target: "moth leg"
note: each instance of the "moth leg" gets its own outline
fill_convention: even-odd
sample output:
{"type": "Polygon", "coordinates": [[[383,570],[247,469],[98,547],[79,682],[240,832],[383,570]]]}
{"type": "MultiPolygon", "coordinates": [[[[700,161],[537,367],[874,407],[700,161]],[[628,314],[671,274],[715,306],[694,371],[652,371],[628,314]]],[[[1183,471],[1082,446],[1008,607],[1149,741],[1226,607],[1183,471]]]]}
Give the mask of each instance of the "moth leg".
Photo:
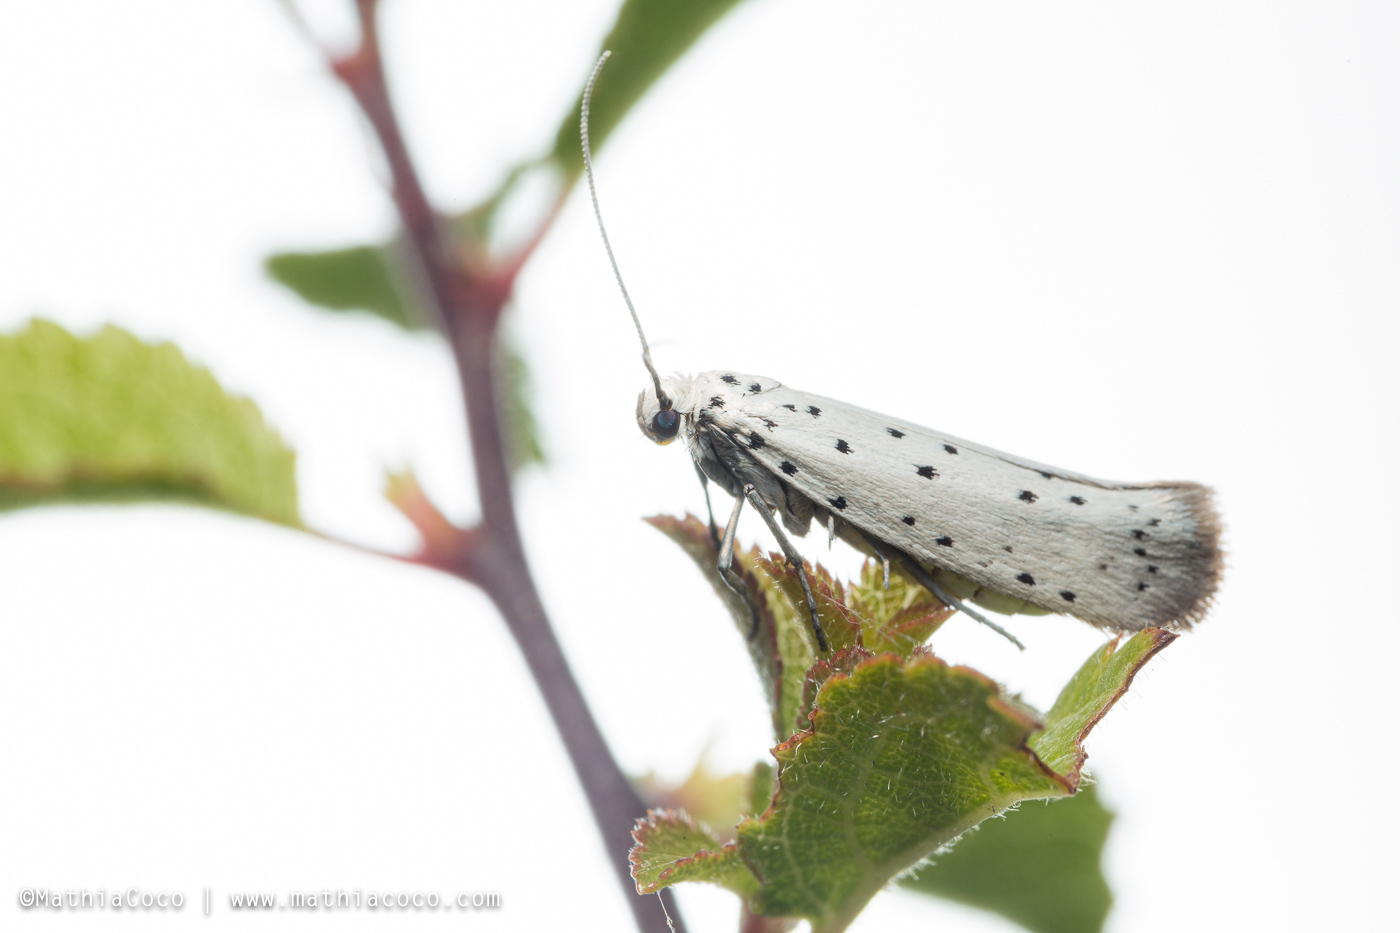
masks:
{"type": "Polygon", "coordinates": [[[827,517],[828,541],[828,546],[829,550],[832,548],[836,534],[835,525],[835,517],[829,513],[827,517]]]}
{"type": "MultiPolygon", "coordinates": [[[[783,532],[767,506],[758,495],[753,484],[744,487],[744,497],[748,498],[759,513],[777,540],[787,560],[795,569],[805,597],[815,635],[821,652],[826,653],[830,651],[823,629],[819,620],[816,602],[805,571],[803,558],[783,532]]],[[[737,505],[734,520],[737,521],[737,505]]]]}
{"type": "MultiPolygon", "coordinates": [[[[745,499],[741,496],[736,498],[734,507],[725,529],[722,543],[718,544],[719,550],[717,569],[721,577],[731,590],[743,600],[750,610],[752,618],[751,626],[747,637],[750,642],[757,636],[760,625],[760,613],[753,601],[742,578],[732,569],[733,553],[738,521],[745,499]]],[[[711,515],[711,533],[715,534],[715,526],[711,515]]],[[[708,491],[706,495],[708,505],[708,491]]]]}
{"type": "Polygon", "coordinates": [[[710,479],[695,461],[691,461],[696,469],[696,474],[700,479],[700,488],[704,495],[704,509],[710,518],[710,541],[714,542],[715,549],[720,545],[720,532],[714,526],[714,508],[710,503],[710,479]]]}
{"type": "Polygon", "coordinates": [[[898,557],[902,569],[943,603],[964,613],[976,621],[990,628],[1010,641],[1023,651],[1025,647],[1017,638],[1000,626],[986,618],[949,594],[940,587],[920,564],[905,554],[899,553],[898,557]]]}
{"type": "Polygon", "coordinates": [[[891,563],[890,558],[886,556],[875,546],[871,545],[877,559],[882,563],[883,569],[883,579],[884,589],[888,592],[890,584],[890,575],[891,563]]]}

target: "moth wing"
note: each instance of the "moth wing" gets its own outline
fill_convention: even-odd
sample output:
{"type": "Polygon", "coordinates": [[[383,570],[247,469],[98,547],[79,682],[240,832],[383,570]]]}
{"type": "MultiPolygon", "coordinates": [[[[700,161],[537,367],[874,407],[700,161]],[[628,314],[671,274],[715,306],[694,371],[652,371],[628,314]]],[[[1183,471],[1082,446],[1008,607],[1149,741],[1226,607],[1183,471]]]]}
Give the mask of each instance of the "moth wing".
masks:
{"type": "Polygon", "coordinates": [[[715,427],[739,439],[746,453],[783,482],[874,539],[888,543],[933,566],[945,568],[996,592],[1108,628],[1133,631],[1150,625],[1188,626],[1205,614],[1220,574],[1219,525],[1206,488],[1194,483],[1130,484],[1107,482],[1024,459],[841,402],[755,379],[762,391],[732,393],[715,419],[715,427]]]}

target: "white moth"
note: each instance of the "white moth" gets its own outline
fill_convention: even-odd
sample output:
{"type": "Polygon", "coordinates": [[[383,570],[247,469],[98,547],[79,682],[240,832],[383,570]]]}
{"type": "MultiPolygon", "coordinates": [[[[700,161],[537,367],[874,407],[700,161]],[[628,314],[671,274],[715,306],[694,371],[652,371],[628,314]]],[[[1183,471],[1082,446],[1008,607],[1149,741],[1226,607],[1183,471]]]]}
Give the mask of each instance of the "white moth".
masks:
{"type": "Polygon", "coordinates": [[[803,537],[814,519],[857,547],[892,562],[943,601],[1016,640],[960,601],[959,597],[1000,612],[1064,612],[1099,627],[1117,631],[1188,627],[1205,616],[1221,576],[1220,525],[1209,488],[1192,482],[1128,484],[1099,480],[1009,455],[895,418],[790,388],[770,378],[719,370],[688,376],[660,377],[654,368],[640,324],[616,264],[598,208],[588,141],[588,111],[593,87],[609,53],[602,54],[582,97],[582,136],[587,177],[605,247],[637,328],[652,383],[639,397],[636,417],[645,436],[662,445],[682,436],[700,474],[736,498],[720,551],[719,572],[734,585],[730,564],[737,519],[746,499],[764,517],[802,581],[819,647],[827,648],[800,556],[772,517],[777,512],[788,532],[803,537]]]}

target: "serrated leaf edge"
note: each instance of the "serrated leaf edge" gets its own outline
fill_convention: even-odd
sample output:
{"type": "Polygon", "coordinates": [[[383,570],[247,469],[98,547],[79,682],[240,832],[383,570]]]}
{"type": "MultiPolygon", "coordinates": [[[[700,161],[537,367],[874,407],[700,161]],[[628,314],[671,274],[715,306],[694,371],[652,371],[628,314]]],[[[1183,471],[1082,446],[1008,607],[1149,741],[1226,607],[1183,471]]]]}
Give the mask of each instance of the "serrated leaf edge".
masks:
{"type": "MultiPolygon", "coordinates": [[[[628,857],[632,875],[639,894],[653,894],[671,885],[670,879],[681,869],[709,861],[719,861],[727,857],[738,857],[738,863],[748,867],[739,855],[736,843],[724,844],[713,850],[703,848],[696,851],[693,855],[676,859],[658,874],[655,883],[643,883],[637,876],[642,867],[640,857],[646,847],[652,833],[660,830],[663,823],[685,828],[709,836],[709,831],[684,810],[663,810],[649,809],[645,818],[637,820],[631,832],[635,845],[629,850],[628,857]]],[[[712,880],[705,883],[719,883],[712,880]]]]}

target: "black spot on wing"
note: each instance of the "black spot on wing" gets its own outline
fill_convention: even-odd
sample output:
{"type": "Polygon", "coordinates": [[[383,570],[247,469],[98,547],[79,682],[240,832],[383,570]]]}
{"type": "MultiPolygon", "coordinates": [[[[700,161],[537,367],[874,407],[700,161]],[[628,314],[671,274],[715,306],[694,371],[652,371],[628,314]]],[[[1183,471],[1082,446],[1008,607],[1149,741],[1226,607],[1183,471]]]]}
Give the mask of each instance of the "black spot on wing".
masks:
{"type": "Polygon", "coordinates": [[[808,406],[806,410],[807,412],[814,417],[819,417],[821,413],[821,409],[815,406],[808,406]]]}
{"type": "Polygon", "coordinates": [[[714,396],[709,400],[708,407],[722,409],[725,405],[724,399],[720,396],[714,396]]]}
{"type": "Polygon", "coordinates": [[[1076,594],[1071,591],[1065,590],[1066,591],[1061,591],[1059,595],[1067,602],[1074,602],[1076,598],[1076,594]]]}
{"type": "Polygon", "coordinates": [[[763,437],[755,433],[748,436],[748,446],[752,449],[762,448],[765,444],[765,441],[763,437]]]}
{"type": "Polygon", "coordinates": [[[1146,557],[1148,552],[1143,548],[1139,547],[1134,549],[1133,553],[1141,557],[1146,557]]]}
{"type": "Polygon", "coordinates": [[[1053,479],[1053,474],[1049,472],[1045,471],[1039,471],[1040,475],[1045,479],[1053,479]]]}
{"type": "Polygon", "coordinates": [[[892,427],[889,427],[885,430],[893,437],[897,439],[905,436],[904,432],[892,427]]]}
{"type": "Polygon", "coordinates": [[[1147,523],[1151,527],[1156,527],[1160,525],[1161,519],[1159,518],[1153,518],[1147,523]]]}
{"type": "Polygon", "coordinates": [[[1134,538],[1138,540],[1147,540],[1151,537],[1148,533],[1141,529],[1134,529],[1131,533],[1134,538]]]}
{"type": "Polygon", "coordinates": [[[1021,490],[1018,496],[1019,499],[1026,502],[1034,502],[1038,499],[1038,495],[1028,490],[1021,490]]]}
{"type": "Polygon", "coordinates": [[[797,407],[793,404],[785,404],[781,406],[795,412],[797,411],[797,407]]]}
{"type": "Polygon", "coordinates": [[[910,526],[914,526],[916,521],[913,516],[909,516],[905,515],[907,516],[903,516],[902,521],[906,524],[910,526]]]}
{"type": "Polygon", "coordinates": [[[1150,587],[1146,582],[1141,582],[1137,585],[1137,589],[1139,592],[1144,591],[1150,587]]]}
{"type": "Polygon", "coordinates": [[[731,385],[736,385],[740,382],[736,377],[731,374],[726,374],[721,376],[721,380],[731,385]]]}
{"type": "Polygon", "coordinates": [[[761,384],[757,383],[753,383],[748,387],[751,392],[758,393],[762,391],[761,384]]]}
{"type": "Polygon", "coordinates": [[[1082,505],[1086,504],[1086,500],[1079,496],[1072,496],[1068,498],[1070,502],[1077,505],[1082,505]]]}
{"type": "Polygon", "coordinates": [[[959,453],[958,449],[954,446],[950,444],[944,444],[943,447],[945,451],[951,455],[956,455],[959,453]]]}
{"type": "Polygon", "coordinates": [[[833,506],[839,510],[844,510],[847,506],[848,503],[844,497],[839,496],[829,500],[832,506],[833,506]]]}
{"type": "Polygon", "coordinates": [[[1006,545],[1003,549],[1008,553],[1013,553],[1013,549],[1011,545],[1006,545]]]}
{"type": "Polygon", "coordinates": [[[922,477],[929,479],[935,478],[938,474],[931,465],[924,465],[922,466],[916,465],[916,473],[922,477]]]}
{"type": "Polygon", "coordinates": [[[763,417],[762,422],[767,428],[772,429],[778,426],[776,422],[770,419],[764,418],[763,417]]]}
{"type": "Polygon", "coordinates": [[[1022,573],[1016,576],[1016,580],[1026,585],[1035,585],[1035,579],[1028,573],[1022,573]]]}
{"type": "Polygon", "coordinates": [[[1149,573],[1154,574],[1158,573],[1159,569],[1157,565],[1148,565],[1147,569],[1149,573]]]}
{"type": "Polygon", "coordinates": [[[845,439],[838,439],[835,445],[836,449],[844,454],[848,454],[852,452],[852,449],[845,439]]]}
{"type": "Polygon", "coordinates": [[[953,539],[947,535],[936,538],[935,543],[944,547],[953,547],[953,539]]]}
{"type": "Polygon", "coordinates": [[[789,461],[784,460],[781,464],[781,469],[788,475],[793,475],[798,472],[798,468],[789,461]]]}

